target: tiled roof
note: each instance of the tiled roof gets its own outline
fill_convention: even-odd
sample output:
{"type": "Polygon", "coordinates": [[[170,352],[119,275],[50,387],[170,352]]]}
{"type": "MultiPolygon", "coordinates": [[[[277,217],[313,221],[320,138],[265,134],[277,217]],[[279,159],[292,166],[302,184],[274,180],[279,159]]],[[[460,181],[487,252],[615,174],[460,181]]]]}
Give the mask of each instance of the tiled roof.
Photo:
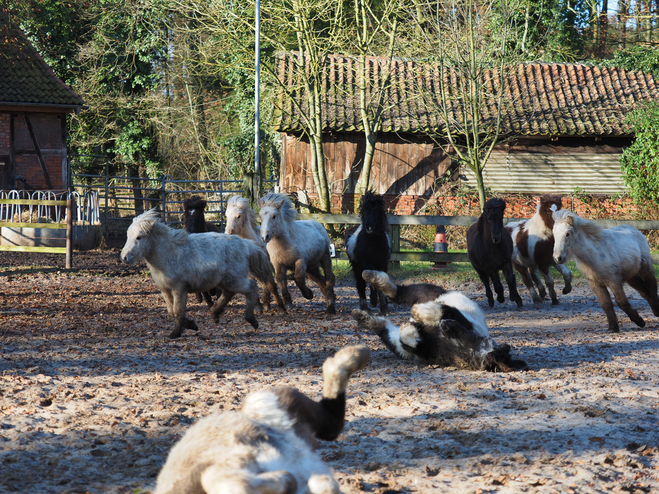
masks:
{"type": "MultiPolygon", "coordinates": [[[[503,107],[502,133],[532,136],[548,135],[557,136],[622,136],[631,134],[624,122],[625,116],[642,103],[653,100],[659,101],[659,83],[650,74],[613,68],[595,67],[580,64],[524,63],[508,74],[503,107]]],[[[392,60],[393,83],[386,93],[382,127],[384,132],[419,133],[437,133],[443,125],[437,101],[439,91],[440,71],[438,65],[405,60],[392,60]]],[[[329,57],[323,80],[324,131],[362,131],[357,77],[359,60],[353,57],[333,55],[329,57]]],[[[283,91],[279,93],[275,127],[280,131],[297,132],[301,130],[299,115],[290,97],[284,96],[283,91]]],[[[297,69],[289,54],[278,56],[277,68],[280,79],[292,87],[297,69]]],[[[452,118],[460,122],[457,83],[453,72],[447,85],[452,103],[452,118]]],[[[378,81],[386,65],[381,59],[367,58],[367,70],[373,81],[378,81]]],[[[484,91],[491,93],[498,84],[499,78],[493,70],[485,70],[482,77],[484,91]]],[[[490,98],[482,112],[484,118],[495,118],[496,106],[490,98]]]]}
{"type": "Polygon", "coordinates": [[[53,105],[71,108],[78,108],[84,105],[82,99],[68,86],[57,77],[16,25],[11,22],[11,17],[0,8],[0,105],[15,104],[31,106],[32,105],[53,105]]]}

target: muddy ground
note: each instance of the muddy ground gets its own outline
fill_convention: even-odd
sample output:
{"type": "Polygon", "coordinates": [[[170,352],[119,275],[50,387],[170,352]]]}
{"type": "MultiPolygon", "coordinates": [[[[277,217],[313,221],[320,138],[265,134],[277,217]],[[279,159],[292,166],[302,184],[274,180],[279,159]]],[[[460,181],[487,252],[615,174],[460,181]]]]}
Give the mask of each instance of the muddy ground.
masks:
{"type": "MultiPolygon", "coordinates": [[[[75,254],[73,271],[62,270],[63,257],[1,252],[0,258],[0,372],[0,492],[47,493],[149,493],[154,487],[155,479],[172,445],[196,419],[218,410],[235,410],[248,391],[280,385],[292,385],[317,398],[322,386],[320,364],[343,345],[362,343],[372,348],[372,361],[350,382],[345,431],[335,443],[321,442],[319,452],[332,467],[344,493],[550,493],[659,492],[659,321],[638,295],[629,293],[648,326],[638,329],[618,310],[622,333],[607,334],[604,313],[583,281],[556,306],[533,307],[527,291],[520,289],[526,306],[519,310],[510,302],[488,309],[480,283],[452,281],[450,276],[430,269],[426,278],[465,292],[482,305],[495,340],[512,344],[514,356],[528,361],[530,372],[503,374],[436,368],[395,358],[374,336],[359,330],[348,314],[358,305],[354,287],[346,280],[337,289],[339,314],[326,318],[318,289],[314,301],[303,300],[294,288],[296,308],[284,316],[269,312],[259,317],[261,327],[255,332],[242,318],[242,300],[233,303],[218,325],[212,323],[205,307],[192,299],[187,306],[201,331],[186,331],[178,341],[166,338],[172,328],[159,294],[144,266],[121,266],[116,249],[75,254]],[[34,272],[29,265],[56,266],[34,272]]],[[[392,319],[399,322],[409,316],[409,309],[392,305],[392,319]]]]}

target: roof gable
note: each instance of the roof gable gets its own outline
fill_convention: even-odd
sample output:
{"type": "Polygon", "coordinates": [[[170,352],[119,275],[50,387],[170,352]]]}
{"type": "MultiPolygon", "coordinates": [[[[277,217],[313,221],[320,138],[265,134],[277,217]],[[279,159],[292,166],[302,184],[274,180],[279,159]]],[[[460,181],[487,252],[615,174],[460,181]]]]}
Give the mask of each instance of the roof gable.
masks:
{"type": "Polygon", "coordinates": [[[5,11],[0,10],[0,105],[43,106],[57,106],[69,109],[81,108],[84,104],[81,98],[53,72],[29,41],[21,30],[13,22],[12,17],[5,11]]]}
{"type": "MultiPolygon", "coordinates": [[[[527,63],[519,65],[505,76],[502,134],[515,134],[525,136],[555,135],[560,136],[625,136],[632,132],[624,123],[625,117],[630,111],[649,101],[659,101],[659,82],[650,74],[613,68],[594,67],[582,64],[527,63]]],[[[366,99],[373,99],[380,81],[390,62],[393,82],[385,94],[382,130],[388,132],[433,134],[439,132],[443,125],[437,100],[440,82],[440,66],[427,63],[396,59],[389,61],[369,56],[366,60],[368,79],[375,82],[366,99]]],[[[322,81],[323,127],[324,131],[362,131],[358,79],[360,60],[356,57],[330,55],[327,59],[322,81]]],[[[275,125],[278,131],[302,132],[299,113],[290,97],[280,90],[275,125]]],[[[460,122],[460,94],[455,72],[443,72],[451,103],[451,120],[460,122]]],[[[297,67],[291,58],[297,54],[281,54],[276,62],[279,78],[291,87],[295,82],[297,67]]],[[[482,75],[482,86],[486,94],[495,94],[500,86],[499,74],[493,70],[485,70],[482,75]]],[[[484,120],[495,118],[497,106],[493,98],[487,99],[482,112],[484,120]]]]}

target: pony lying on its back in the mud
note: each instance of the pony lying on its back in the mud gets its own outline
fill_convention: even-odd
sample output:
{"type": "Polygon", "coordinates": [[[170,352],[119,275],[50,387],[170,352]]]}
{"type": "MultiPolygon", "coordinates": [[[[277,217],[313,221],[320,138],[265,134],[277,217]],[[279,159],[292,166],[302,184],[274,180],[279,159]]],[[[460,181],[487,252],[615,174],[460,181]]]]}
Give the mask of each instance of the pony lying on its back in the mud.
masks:
{"type": "Polygon", "coordinates": [[[175,338],[180,336],[185,328],[197,330],[196,324],[185,316],[187,293],[208,291],[217,286],[223,293],[211,308],[213,321],[217,322],[226,305],[236,293],[244,293],[247,299],[245,318],[254,328],[258,328],[258,323],[254,315],[254,308],[258,299],[257,284],[247,276],[252,272],[257,277],[265,277],[271,266],[266,254],[252,242],[236,236],[215,233],[189,234],[183,230],[175,230],[162,223],[158,211],[150,210],[134,218],[127,232],[127,241],[121,253],[122,262],[129,264],[145,259],[154,281],[160,290],[166,303],[168,314],[174,318],[175,328],[169,336],[175,338]]]}
{"type": "Polygon", "coordinates": [[[525,361],[512,359],[510,355],[510,346],[506,344],[498,345],[490,336],[483,312],[478,305],[463,294],[455,291],[448,292],[442,288],[427,284],[407,285],[396,286],[385,272],[366,270],[363,274],[365,280],[380,289],[395,303],[404,303],[411,306],[412,320],[397,328],[384,317],[372,316],[367,311],[353,310],[352,317],[358,322],[359,326],[373,331],[392,352],[403,359],[411,359],[417,356],[428,364],[444,367],[455,367],[482,370],[507,372],[528,369],[525,361]]]}
{"type": "Polygon", "coordinates": [[[245,400],[241,411],[217,413],[202,419],[192,426],[172,449],[158,477],[154,494],[340,494],[339,486],[328,467],[314,450],[317,439],[332,441],[336,439],[344,427],[347,383],[352,374],[365,367],[370,357],[370,351],[364,346],[344,347],[325,361],[322,368],[324,380],[321,401],[315,401],[295,388],[283,387],[251,393],[245,400]]]}

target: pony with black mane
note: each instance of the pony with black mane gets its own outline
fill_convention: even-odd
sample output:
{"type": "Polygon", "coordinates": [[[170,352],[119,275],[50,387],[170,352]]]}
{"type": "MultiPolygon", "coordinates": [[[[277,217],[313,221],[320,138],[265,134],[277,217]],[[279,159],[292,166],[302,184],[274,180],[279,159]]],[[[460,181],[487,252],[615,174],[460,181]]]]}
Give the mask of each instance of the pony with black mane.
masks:
{"type": "Polygon", "coordinates": [[[130,264],[145,260],[155,283],[159,288],[166,303],[168,314],[174,318],[175,326],[169,338],[178,338],[185,328],[197,330],[197,325],[185,315],[187,293],[202,292],[218,287],[223,293],[211,308],[212,320],[217,323],[223,310],[236,293],[245,294],[247,300],[244,318],[257,330],[258,324],[253,312],[259,296],[256,281],[249,279],[249,272],[254,273],[257,278],[266,276],[271,266],[266,254],[252,242],[233,235],[218,233],[190,234],[183,230],[175,230],[162,223],[158,211],[152,209],[134,218],[127,232],[127,241],[121,252],[122,263],[130,264]]]}
{"type": "MultiPolygon", "coordinates": [[[[213,223],[205,220],[205,209],[208,202],[197,195],[194,195],[184,201],[184,229],[189,233],[201,233],[212,232],[221,233],[221,229],[213,223]]],[[[212,296],[218,296],[217,290],[213,288],[209,291],[195,294],[198,302],[202,302],[202,297],[210,308],[213,304],[212,296]]]]}
{"type": "Polygon", "coordinates": [[[447,291],[441,287],[426,283],[407,285],[396,285],[385,272],[367,271],[362,272],[365,280],[382,291],[395,303],[403,303],[411,307],[412,319],[399,327],[395,326],[386,318],[372,315],[362,310],[352,310],[352,316],[358,323],[360,327],[370,330],[377,334],[388,349],[402,359],[412,359],[416,356],[426,363],[443,367],[455,367],[480,370],[508,372],[528,369],[527,364],[521,360],[512,359],[510,354],[511,348],[508,344],[497,344],[490,336],[483,312],[478,305],[459,291],[447,291]]]}
{"type": "Polygon", "coordinates": [[[515,302],[519,309],[523,304],[516,287],[516,281],[512,264],[513,242],[510,234],[504,227],[503,221],[506,202],[499,198],[491,198],[486,203],[482,213],[476,223],[470,226],[467,232],[467,247],[469,260],[479,276],[484,286],[489,306],[494,307],[494,300],[490,284],[490,279],[497,294],[497,301],[502,304],[505,300],[504,292],[499,275],[499,271],[503,271],[510,293],[510,300],[515,302]]]}
{"type": "Polygon", "coordinates": [[[617,304],[638,327],[645,327],[645,321],[631,305],[623,289],[623,284],[627,283],[641,295],[649,304],[655,316],[659,316],[659,297],[657,293],[658,288],[650,248],[644,235],[637,229],[629,225],[621,225],[605,229],[593,222],[582,218],[569,210],[563,209],[553,213],[554,225],[553,230],[554,242],[553,259],[558,263],[563,263],[573,258],[577,268],[588,281],[607,317],[609,332],[619,332],[619,325],[608,288],[612,291],[617,304]]]}
{"type": "Polygon", "coordinates": [[[568,294],[571,290],[572,273],[566,265],[556,263],[553,258],[554,239],[553,232],[554,222],[552,214],[562,208],[562,200],[560,196],[546,194],[541,197],[534,216],[528,220],[507,224],[506,229],[511,235],[514,245],[512,261],[514,267],[520,274],[525,285],[531,293],[534,303],[541,303],[546,296],[548,291],[553,305],[558,304],[553,278],[550,273],[550,267],[553,267],[560,272],[564,279],[565,285],[562,294],[568,294]],[[537,275],[538,270],[542,273],[547,287],[547,291],[537,275]],[[537,286],[538,293],[533,285],[537,286]]]}
{"type": "MultiPolygon", "coordinates": [[[[392,249],[390,235],[391,231],[387,217],[383,196],[369,190],[362,196],[360,210],[361,224],[348,230],[345,237],[347,254],[354,274],[359,298],[360,309],[368,311],[368,304],[366,298],[366,282],[362,276],[363,270],[374,270],[387,272],[392,249]]],[[[371,285],[370,301],[372,306],[376,306],[379,300],[379,309],[381,314],[387,314],[388,310],[387,296],[380,290],[371,285]]]]}

